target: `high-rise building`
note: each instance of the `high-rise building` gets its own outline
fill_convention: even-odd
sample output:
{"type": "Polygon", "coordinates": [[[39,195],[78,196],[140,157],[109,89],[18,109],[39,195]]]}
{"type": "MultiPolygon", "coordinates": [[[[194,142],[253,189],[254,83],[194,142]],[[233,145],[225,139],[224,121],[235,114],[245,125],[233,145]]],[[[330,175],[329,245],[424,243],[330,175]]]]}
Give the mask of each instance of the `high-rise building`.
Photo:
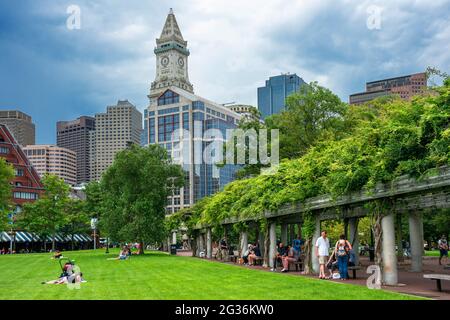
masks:
{"type": "Polygon", "coordinates": [[[171,10],[166,20],[161,36],[156,40],[157,46],[154,52],[156,56],[156,75],[155,80],[151,85],[149,97],[150,105],[144,112],[145,123],[143,140],[150,144],[158,144],[166,148],[172,157],[173,161],[182,165],[185,172],[185,186],[168,198],[167,213],[175,212],[184,207],[188,207],[203,197],[214,193],[234,179],[237,166],[228,164],[220,168],[208,161],[203,161],[203,156],[213,142],[213,137],[206,135],[209,129],[215,129],[216,136],[220,132],[223,138],[227,136],[225,130],[234,128],[241,116],[222,105],[210,101],[194,94],[192,85],[189,81],[187,68],[189,52],[187,48],[187,43],[183,38],[174,14],[171,10]],[[183,131],[181,136],[174,133],[179,129],[183,131]]]}
{"type": "Polygon", "coordinates": [[[85,183],[90,181],[90,154],[89,135],[90,131],[95,130],[95,118],[87,116],[82,116],[74,120],[68,121],[61,121],[57,122],[57,145],[60,147],[64,147],[76,152],[77,162],[77,172],[76,176],[77,184],[85,183]]]}
{"type": "Polygon", "coordinates": [[[349,104],[361,104],[382,96],[397,95],[401,97],[402,99],[407,100],[414,96],[423,93],[427,87],[427,77],[426,73],[417,73],[415,74],[392,78],[368,82],[366,84],[366,92],[356,93],[349,96],[349,104]]]}
{"type": "Polygon", "coordinates": [[[291,74],[283,74],[271,77],[265,83],[265,87],[258,87],[258,108],[261,113],[263,119],[271,115],[279,113],[285,108],[286,102],[286,98],[293,93],[299,90],[302,85],[306,84],[304,80],[295,74],[291,74]]]}
{"type": "Polygon", "coordinates": [[[22,205],[27,202],[35,201],[43,191],[43,187],[40,181],[40,177],[28,159],[13,135],[11,133],[6,125],[0,123],[0,157],[5,158],[6,162],[14,166],[15,176],[11,183],[13,184],[12,201],[16,205],[15,212],[20,212],[22,205]]]}
{"type": "Polygon", "coordinates": [[[23,146],[35,144],[35,126],[30,116],[20,111],[16,110],[0,110],[0,124],[7,125],[9,130],[14,137],[18,144],[23,146]]]}
{"type": "Polygon", "coordinates": [[[40,177],[47,173],[55,175],[63,179],[68,184],[72,186],[76,184],[77,161],[75,152],[69,149],[53,145],[29,145],[23,148],[24,152],[38,173],[40,177]]]}
{"type": "Polygon", "coordinates": [[[132,143],[139,145],[141,143],[142,127],[142,113],[137,110],[136,107],[127,100],[119,100],[117,105],[108,106],[106,113],[99,113],[95,115],[95,130],[89,131],[90,151],[90,180],[100,180],[102,174],[113,162],[116,153],[127,148],[132,143]]]}

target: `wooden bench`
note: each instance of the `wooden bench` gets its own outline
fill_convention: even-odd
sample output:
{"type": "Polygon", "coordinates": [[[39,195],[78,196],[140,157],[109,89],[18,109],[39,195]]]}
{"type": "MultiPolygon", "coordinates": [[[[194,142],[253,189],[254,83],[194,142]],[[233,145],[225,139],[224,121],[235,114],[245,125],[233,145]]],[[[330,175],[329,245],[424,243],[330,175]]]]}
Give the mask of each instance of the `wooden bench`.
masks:
{"type": "Polygon", "coordinates": [[[262,267],[263,263],[263,260],[265,260],[261,257],[259,256],[254,259],[254,264],[257,265],[261,265],[262,267]]]}
{"type": "Polygon", "coordinates": [[[289,261],[288,267],[288,271],[290,271],[290,269],[291,265],[295,266],[295,268],[296,272],[301,271],[303,271],[303,261],[301,260],[297,260],[299,261],[289,261]]]}
{"type": "Polygon", "coordinates": [[[233,251],[233,255],[229,255],[229,261],[232,262],[237,263],[239,258],[240,258],[240,252],[238,251],[233,251]]]}
{"type": "Polygon", "coordinates": [[[353,273],[353,279],[356,279],[356,272],[357,270],[361,270],[362,268],[359,266],[349,266],[348,269],[348,271],[352,271],[353,273]]]}
{"type": "Polygon", "coordinates": [[[442,286],[441,282],[442,280],[446,281],[450,281],[450,274],[424,274],[423,277],[427,279],[435,280],[436,281],[437,289],[440,292],[442,292],[442,286]]]}

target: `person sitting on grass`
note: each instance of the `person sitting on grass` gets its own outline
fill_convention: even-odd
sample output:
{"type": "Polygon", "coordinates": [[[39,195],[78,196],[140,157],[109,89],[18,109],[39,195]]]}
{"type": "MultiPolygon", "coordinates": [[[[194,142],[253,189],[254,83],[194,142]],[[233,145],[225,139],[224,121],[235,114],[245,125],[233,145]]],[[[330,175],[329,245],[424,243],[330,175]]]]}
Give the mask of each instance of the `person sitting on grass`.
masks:
{"type": "Polygon", "coordinates": [[[291,262],[295,262],[299,261],[300,257],[300,251],[295,249],[294,247],[288,247],[287,255],[283,257],[282,256],[282,260],[283,270],[282,268],[281,272],[288,272],[289,268],[289,263],[291,262]]]}
{"type": "Polygon", "coordinates": [[[259,246],[259,242],[256,242],[251,251],[248,257],[249,263],[250,266],[255,265],[255,262],[258,257],[261,257],[261,252],[259,246]]]}
{"type": "Polygon", "coordinates": [[[126,260],[129,256],[129,251],[130,251],[128,247],[127,246],[123,246],[122,250],[120,252],[118,257],[116,258],[110,258],[106,260],[126,260]]]}
{"type": "Polygon", "coordinates": [[[63,257],[62,253],[58,250],[56,250],[53,256],[53,259],[59,259],[63,258],[63,257]]]}

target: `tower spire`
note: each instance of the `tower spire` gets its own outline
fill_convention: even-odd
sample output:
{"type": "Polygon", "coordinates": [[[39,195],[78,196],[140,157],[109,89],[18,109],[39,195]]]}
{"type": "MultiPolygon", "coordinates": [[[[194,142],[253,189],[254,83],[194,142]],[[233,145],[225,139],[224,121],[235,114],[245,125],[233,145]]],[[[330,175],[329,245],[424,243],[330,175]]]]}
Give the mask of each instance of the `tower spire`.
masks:
{"type": "Polygon", "coordinates": [[[183,43],[185,42],[182,35],[176,19],[172,8],[170,8],[170,10],[165,22],[164,26],[159,39],[157,39],[157,43],[160,43],[170,41],[177,41],[183,43]]]}
{"type": "Polygon", "coordinates": [[[163,28],[160,37],[156,39],[156,48],[153,50],[156,55],[156,74],[155,81],[152,82],[150,98],[152,99],[171,86],[174,86],[187,91],[193,93],[193,87],[189,80],[188,73],[188,61],[189,51],[187,48],[187,41],[184,40],[172,9],[171,7],[163,28]]]}

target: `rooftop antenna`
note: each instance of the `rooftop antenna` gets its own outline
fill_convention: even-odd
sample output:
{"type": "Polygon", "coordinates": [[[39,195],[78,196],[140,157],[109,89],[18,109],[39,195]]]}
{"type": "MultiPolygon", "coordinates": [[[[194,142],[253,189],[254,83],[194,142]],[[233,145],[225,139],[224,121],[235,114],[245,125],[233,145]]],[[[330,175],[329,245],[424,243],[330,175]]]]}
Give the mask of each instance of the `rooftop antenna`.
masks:
{"type": "Polygon", "coordinates": [[[173,10],[174,9],[170,8],[169,14],[173,14],[173,10]]]}

